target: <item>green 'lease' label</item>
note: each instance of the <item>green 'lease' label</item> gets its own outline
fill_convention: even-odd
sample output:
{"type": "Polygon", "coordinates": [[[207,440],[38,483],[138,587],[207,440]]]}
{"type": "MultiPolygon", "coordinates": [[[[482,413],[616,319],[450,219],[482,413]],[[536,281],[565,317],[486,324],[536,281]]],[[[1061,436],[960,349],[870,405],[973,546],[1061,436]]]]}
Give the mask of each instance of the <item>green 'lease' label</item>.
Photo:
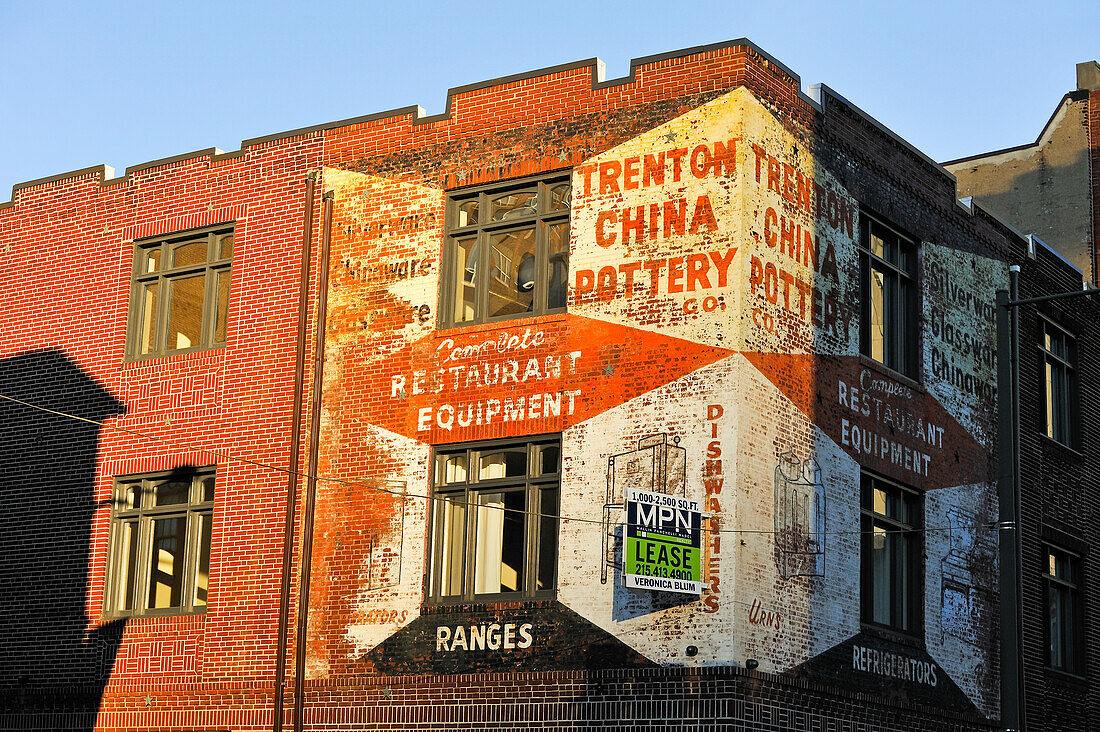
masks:
{"type": "Polygon", "coordinates": [[[624,579],[627,587],[698,594],[701,590],[701,513],[698,502],[679,497],[642,491],[630,490],[627,499],[627,522],[625,534],[624,579]]]}

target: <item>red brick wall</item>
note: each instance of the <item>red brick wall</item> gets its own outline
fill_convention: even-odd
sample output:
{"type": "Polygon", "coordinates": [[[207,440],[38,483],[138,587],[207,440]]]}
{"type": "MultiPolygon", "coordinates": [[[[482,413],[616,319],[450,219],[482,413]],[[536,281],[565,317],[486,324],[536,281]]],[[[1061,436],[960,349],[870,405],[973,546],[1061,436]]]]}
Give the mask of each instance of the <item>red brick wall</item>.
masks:
{"type": "Polygon", "coordinates": [[[1086,111],[1087,139],[1089,150],[1090,176],[1089,182],[1092,206],[1091,234],[1094,262],[1094,273],[1100,278],[1100,245],[1097,241],[1097,237],[1100,232],[1100,90],[1094,90],[1089,92],[1086,111]]]}
{"type": "MultiPolygon", "coordinates": [[[[0,696],[76,686],[96,689],[117,643],[95,636],[101,621],[112,476],[190,465],[218,465],[210,607],[205,616],[177,616],[110,624],[112,634],[125,625],[106,694],[136,685],[149,689],[243,678],[253,686],[272,683],[286,484],[286,474],[202,451],[209,450],[287,468],[298,273],[306,171],[320,162],[320,134],[288,138],[218,160],[205,156],[135,170],[121,180],[102,183],[96,171],[17,189],[11,206],[0,209],[2,295],[7,323],[0,331],[0,359],[19,382],[5,382],[27,401],[94,418],[110,416],[83,406],[101,390],[118,402],[110,427],[76,437],[65,431],[66,420],[43,426],[50,436],[14,451],[13,459],[35,468],[23,475],[25,492],[47,497],[33,514],[6,494],[0,512],[25,529],[11,562],[48,557],[48,567],[5,574],[7,612],[25,617],[25,651],[9,657],[0,678],[0,696]],[[124,352],[133,240],[221,222],[236,222],[236,245],[226,349],[125,363],[124,352]],[[13,371],[10,365],[35,353],[42,368],[13,371]],[[66,400],[56,393],[65,385],[74,395],[66,400]],[[74,473],[61,483],[55,474],[74,473]]],[[[4,441],[43,415],[9,403],[4,441]]]]}
{"type": "MultiPolygon", "coordinates": [[[[127,621],[106,694],[126,688],[248,680],[253,687],[272,684],[286,475],[200,452],[201,447],[283,467],[287,463],[297,283],[305,172],[324,163],[409,173],[443,186],[502,178],[569,165],[598,149],[751,78],[766,97],[790,103],[798,84],[744,47],[730,47],[638,67],[634,82],[594,90],[589,66],[453,95],[449,118],[420,125],[407,115],[262,141],[225,157],[196,156],[130,171],[123,179],[103,182],[97,169],[19,187],[0,211],[2,289],[8,326],[0,330],[0,359],[50,349],[84,390],[69,406],[47,398],[56,383],[49,371],[16,395],[77,412],[85,392],[114,397],[127,410],[110,424],[148,437],[107,429],[86,435],[84,470],[65,486],[41,477],[31,482],[55,504],[79,503],[84,513],[59,526],[44,509],[28,526],[26,555],[51,544],[48,527],[71,538],[41,571],[77,585],[84,597],[66,593],[64,608],[50,608],[51,592],[35,592],[36,576],[21,576],[7,594],[10,611],[35,616],[27,628],[62,627],[72,653],[83,658],[91,648],[82,636],[100,624],[109,510],[107,505],[112,476],[188,464],[218,464],[210,608],[205,616],[127,621]],[[124,347],[133,239],[227,221],[237,222],[227,348],[217,351],[124,363],[124,347]]],[[[97,687],[97,663],[67,663],[67,655],[33,646],[2,682],[27,693],[64,684],[97,687]]],[[[63,458],[35,435],[38,467],[63,458]]],[[[5,504],[5,518],[26,513],[25,507],[5,504]]]]}

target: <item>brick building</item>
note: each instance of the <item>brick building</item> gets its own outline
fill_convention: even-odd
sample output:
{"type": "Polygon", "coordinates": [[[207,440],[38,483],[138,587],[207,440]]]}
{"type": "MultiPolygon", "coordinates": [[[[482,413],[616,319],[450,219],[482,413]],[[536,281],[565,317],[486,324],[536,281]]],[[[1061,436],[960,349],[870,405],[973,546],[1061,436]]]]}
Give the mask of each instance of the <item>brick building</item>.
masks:
{"type": "MultiPolygon", "coordinates": [[[[1090,547],[1096,544],[1095,518],[1100,507],[1093,456],[1097,448],[1095,426],[1096,343],[1095,338],[1096,307],[1090,298],[1035,303],[1020,308],[1020,346],[1021,582],[1021,633],[1024,718],[1031,729],[1085,729],[1097,706],[1095,653],[1087,653],[1097,619],[1094,599],[1100,590],[1095,569],[1090,566],[1090,547]]],[[[1038,297],[1057,291],[1069,292],[1097,282],[1096,236],[1100,214],[1100,67],[1095,60],[1076,64],[1077,88],[1064,96],[1034,143],[975,155],[943,164],[959,180],[959,191],[1021,231],[1030,233],[1027,259],[1021,260],[1020,297],[1038,297]]]]}
{"type": "MultiPolygon", "coordinates": [[[[1007,287],[1009,263],[1022,264],[1025,295],[1081,286],[1080,274],[977,206],[958,203],[954,177],[825,86],[802,93],[797,75],[743,40],[636,60],[627,78],[606,81],[593,60],[451,90],[445,114],[424,118],[416,107],[245,141],[238,152],[201,151],[132,168],[116,179],[101,167],[18,185],[0,210],[1,286],[9,324],[0,331],[0,443],[10,475],[2,484],[0,728],[182,730],[589,727],[727,724],[740,729],[997,729],[999,714],[994,291],[1007,287]],[[631,506],[643,494],[706,514],[675,561],[641,558],[631,506]],[[637,567],[675,567],[682,573],[658,578],[637,567]]],[[[1085,316],[1050,315],[1047,350],[1023,349],[1020,375],[1029,393],[1054,380],[1087,396],[1085,316]]],[[[1047,592],[1026,594],[1037,628],[1027,649],[1042,656],[1043,603],[1058,595],[1072,618],[1089,519],[1081,514],[1081,544],[1044,538],[1065,573],[1042,579],[1038,556],[1024,567],[1047,592]]],[[[1047,441],[1092,453],[1070,397],[1046,411],[1047,441]]],[[[1080,635],[1058,647],[1071,655],[1080,635]]]]}

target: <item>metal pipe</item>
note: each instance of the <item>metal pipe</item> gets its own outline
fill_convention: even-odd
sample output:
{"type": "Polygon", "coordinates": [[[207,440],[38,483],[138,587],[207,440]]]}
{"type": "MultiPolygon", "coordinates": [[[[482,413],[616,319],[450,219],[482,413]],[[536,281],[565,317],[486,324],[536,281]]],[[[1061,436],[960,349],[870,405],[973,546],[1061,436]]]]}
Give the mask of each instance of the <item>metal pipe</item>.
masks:
{"type": "Polygon", "coordinates": [[[999,419],[999,477],[998,481],[999,521],[1001,648],[1000,670],[1001,692],[1001,727],[1008,732],[1022,732],[1025,728],[1021,654],[1020,565],[1019,434],[1018,353],[1018,310],[1012,305],[1018,296],[1018,265],[1010,266],[1010,290],[997,290],[997,324],[999,419]]]}
{"type": "Polygon", "coordinates": [[[1020,300],[1013,298],[1007,303],[1008,307],[1015,307],[1054,300],[1093,295],[1094,294],[1100,293],[1100,288],[1090,288],[1082,290],[1066,292],[1020,300]]]}
{"type": "Polygon", "coordinates": [[[296,509],[298,486],[302,412],[305,376],[305,363],[308,322],[310,263],[313,232],[313,217],[317,171],[309,171],[306,177],[305,207],[302,242],[295,366],[295,375],[288,478],[279,607],[279,618],[273,708],[272,732],[282,732],[283,724],[286,662],[288,639],[290,596],[292,583],[296,509]]]}
{"type": "MultiPolygon", "coordinates": [[[[1021,503],[1020,390],[1020,379],[1019,308],[1013,308],[1010,315],[1012,339],[1012,355],[1013,453],[1013,469],[1014,479],[1012,483],[1014,507],[1014,517],[1013,534],[1016,553],[1014,579],[1016,591],[1016,600],[1014,604],[1016,641],[1015,648],[1017,706],[1019,719],[1017,727],[1020,732],[1025,732],[1027,727],[1023,659],[1022,576],[1022,535],[1021,531],[1022,509],[1021,503]]],[[[1009,301],[1018,301],[1020,266],[1010,266],[1009,301]]]]}
{"type": "Polygon", "coordinates": [[[315,359],[310,410],[309,448],[307,462],[307,485],[302,517],[302,550],[301,554],[297,626],[294,689],[294,732],[301,732],[303,723],[304,697],[304,677],[312,549],[314,506],[316,490],[323,377],[330,244],[333,203],[334,194],[330,191],[323,195],[323,222],[322,245],[319,261],[318,292],[315,325],[314,354],[315,359]]]}

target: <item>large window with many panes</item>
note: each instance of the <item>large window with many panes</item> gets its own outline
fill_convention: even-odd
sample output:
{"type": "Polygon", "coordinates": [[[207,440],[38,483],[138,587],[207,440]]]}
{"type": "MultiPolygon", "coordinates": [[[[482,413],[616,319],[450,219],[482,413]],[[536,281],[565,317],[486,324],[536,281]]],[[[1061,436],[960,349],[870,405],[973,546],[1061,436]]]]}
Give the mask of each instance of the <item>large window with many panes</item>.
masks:
{"type": "Polygon", "coordinates": [[[568,174],[558,174],[453,192],[448,199],[448,230],[443,259],[443,285],[440,311],[442,327],[460,326],[563,311],[566,305],[571,187],[568,174]]]}
{"type": "Polygon", "coordinates": [[[224,226],[135,242],[127,350],[129,359],[137,359],[223,347],[226,339],[234,233],[233,227],[224,226]]]}
{"type": "Polygon", "coordinates": [[[861,477],[862,505],[862,621],[917,636],[922,630],[922,600],[921,583],[923,543],[922,500],[917,492],[905,486],[865,472],[861,477]]]}
{"type": "Polygon", "coordinates": [[[917,262],[917,245],[885,222],[865,214],[861,218],[860,258],[861,282],[860,348],[863,354],[904,375],[915,379],[918,375],[917,339],[920,316],[915,282],[917,262]]]}
{"type": "Polygon", "coordinates": [[[432,558],[429,582],[429,596],[432,601],[449,601],[553,597],[556,581],[560,463],[560,439],[556,436],[523,441],[489,442],[441,448],[435,452],[432,510],[432,558]]]}
{"type": "Polygon", "coordinates": [[[1043,318],[1041,322],[1042,333],[1041,354],[1043,367],[1045,436],[1072,448],[1076,442],[1077,404],[1076,393],[1076,341],[1067,332],[1043,318]]]}
{"type": "Polygon", "coordinates": [[[214,467],[121,477],[115,480],[109,539],[108,568],[104,607],[106,615],[117,616],[162,615],[201,612],[207,607],[210,576],[212,521],[215,496],[215,478],[214,467]]]}

